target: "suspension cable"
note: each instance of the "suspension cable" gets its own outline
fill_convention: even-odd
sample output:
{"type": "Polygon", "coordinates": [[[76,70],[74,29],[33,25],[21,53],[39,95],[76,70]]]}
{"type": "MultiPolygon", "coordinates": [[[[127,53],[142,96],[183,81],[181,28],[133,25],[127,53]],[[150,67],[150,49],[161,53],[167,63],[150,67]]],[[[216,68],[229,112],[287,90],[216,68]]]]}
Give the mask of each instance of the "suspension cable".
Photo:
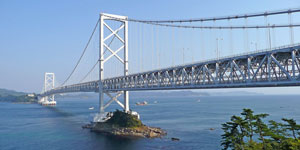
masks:
{"type": "Polygon", "coordinates": [[[284,14],[288,13],[289,14],[297,12],[300,12],[300,8],[296,8],[298,9],[292,9],[277,11],[272,11],[268,12],[251,14],[227,16],[228,17],[221,17],[209,18],[197,19],[177,20],[168,20],[152,21],[133,19],[127,18],[129,19],[124,19],[116,18],[111,16],[105,15],[106,16],[116,20],[124,21],[125,20],[134,22],[138,22],[148,24],[160,26],[172,27],[185,28],[191,28],[210,29],[238,29],[257,28],[274,28],[293,27],[299,27],[300,25],[300,24],[294,24],[274,25],[270,26],[268,25],[248,26],[197,26],[181,25],[172,24],[175,23],[194,22],[199,22],[223,20],[233,19],[246,18],[263,16],[266,17],[272,15],[284,14]],[[173,23],[171,24],[164,24],[166,23],[173,23]]]}
{"type": "Polygon", "coordinates": [[[293,8],[295,9],[281,10],[273,11],[257,13],[247,14],[239,15],[235,15],[219,17],[202,18],[198,19],[192,19],[174,20],[146,20],[130,19],[129,17],[128,21],[138,22],[147,23],[175,23],[192,22],[198,22],[213,21],[222,20],[233,19],[248,18],[253,17],[268,16],[282,14],[293,13],[300,12],[300,8],[293,8]]]}
{"type": "Polygon", "coordinates": [[[98,60],[89,71],[80,81],[79,83],[83,83],[81,82],[86,79],[89,74],[93,71],[99,62],[98,60]]]}
{"type": "Polygon", "coordinates": [[[90,37],[81,55],[75,66],[72,71],[68,77],[61,85],[62,86],[68,81],[75,71],[77,67],[81,61],[81,60],[85,53],[87,49],[94,34],[100,21],[100,19],[98,19],[96,24],[90,37]]]}
{"type": "Polygon", "coordinates": [[[149,24],[156,23],[175,23],[194,22],[199,22],[212,21],[223,20],[234,19],[247,18],[265,16],[269,16],[273,15],[293,13],[300,12],[300,8],[292,8],[294,9],[289,9],[273,11],[269,11],[258,13],[247,14],[239,15],[235,15],[219,17],[202,18],[198,19],[190,19],[172,20],[148,20],[130,19],[132,18],[124,19],[117,18],[110,16],[106,15],[104,16],[112,18],[116,20],[121,20],[121,21],[125,20],[134,22],[147,23],[151,23],[149,24]]]}
{"type": "Polygon", "coordinates": [[[250,26],[199,26],[183,25],[168,24],[154,23],[146,23],[149,24],[160,26],[171,27],[182,28],[186,28],[203,29],[248,29],[265,28],[279,28],[296,27],[300,27],[300,24],[287,24],[275,25],[277,24],[269,25],[260,25],[254,26],[256,25],[250,26]]]}
{"type": "MultiPolygon", "coordinates": [[[[94,65],[85,76],[81,79],[79,83],[80,83],[87,78],[88,75],[94,70],[96,66],[99,62],[99,60],[97,60],[97,61],[94,65]]],[[[113,36],[113,37],[109,43],[108,46],[109,48],[115,38],[117,36],[113,36]]],[[[103,54],[106,54],[104,53],[108,50],[105,46],[105,50],[103,54]]],[[[115,32],[117,33],[120,31],[115,32]]],[[[120,27],[122,26],[121,24],[120,27]]]]}

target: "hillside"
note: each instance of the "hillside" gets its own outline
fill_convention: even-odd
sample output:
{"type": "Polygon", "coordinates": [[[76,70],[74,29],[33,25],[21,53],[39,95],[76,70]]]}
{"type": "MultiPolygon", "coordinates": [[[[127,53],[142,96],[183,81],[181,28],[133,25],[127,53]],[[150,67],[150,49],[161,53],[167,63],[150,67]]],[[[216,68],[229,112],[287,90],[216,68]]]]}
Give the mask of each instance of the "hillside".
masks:
{"type": "Polygon", "coordinates": [[[37,98],[35,94],[32,96],[28,96],[27,93],[14,91],[15,90],[0,89],[0,102],[12,102],[16,103],[21,102],[36,102],[37,100],[37,98]]]}
{"type": "Polygon", "coordinates": [[[4,97],[5,96],[11,95],[12,96],[19,96],[27,94],[23,92],[18,92],[13,90],[3,89],[0,88],[0,96],[4,97]]]}

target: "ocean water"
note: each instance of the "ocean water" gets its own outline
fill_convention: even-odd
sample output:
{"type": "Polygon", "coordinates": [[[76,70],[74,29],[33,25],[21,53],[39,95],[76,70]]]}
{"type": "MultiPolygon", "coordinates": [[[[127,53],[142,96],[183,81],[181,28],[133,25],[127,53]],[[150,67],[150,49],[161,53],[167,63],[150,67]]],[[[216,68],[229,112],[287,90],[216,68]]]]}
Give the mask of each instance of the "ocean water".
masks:
{"type": "MultiPolygon", "coordinates": [[[[0,150],[26,149],[39,150],[51,150],[55,149],[62,150],[70,149],[75,150],[93,149],[106,150],[152,150],[160,149],[164,150],[183,149],[187,150],[191,149],[204,150],[217,150],[221,149],[220,143],[222,131],[221,124],[229,120],[231,116],[239,114],[243,108],[251,108],[257,113],[269,113],[270,115],[267,120],[272,119],[278,121],[283,117],[293,118],[300,122],[300,97],[297,95],[275,95],[250,95],[246,96],[206,96],[190,98],[181,97],[173,98],[164,97],[158,98],[136,99],[131,96],[131,109],[139,113],[144,124],[163,128],[168,132],[167,136],[161,139],[132,139],[110,136],[92,132],[86,129],[82,129],[81,126],[89,122],[97,111],[98,103],[97,99],[57,99],[57,106],[53,107],[44,107],[37,104],[22,104],[0,103],[0,150]],[[135,106],[134,102],[148,100],[149,105],[143,106],[135,106]],[[171,141],[172,137],[180,138],[180,141],[171,141]],[[88,107],[95,107],[95,110],[89,110],[88,107]],[[216,130],[209,130],[213,128],[216,130]]],[[[113,110],[119,107],[116,104],[109,106],[109,110],[113,110]]]]}

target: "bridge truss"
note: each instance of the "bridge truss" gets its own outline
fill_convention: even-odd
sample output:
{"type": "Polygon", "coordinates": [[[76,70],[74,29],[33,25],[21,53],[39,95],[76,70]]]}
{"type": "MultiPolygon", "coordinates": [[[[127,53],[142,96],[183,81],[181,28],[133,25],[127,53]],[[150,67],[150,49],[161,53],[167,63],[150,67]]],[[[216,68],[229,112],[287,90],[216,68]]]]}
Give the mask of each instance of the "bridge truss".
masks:
{"type": "MultiPolygon", "coordinates": [[[[218,88],[264,87],[281,86],[295,86],[300,85],[300,44],[296,44],[292,46],[279,47],[273,50],[266,50],[258,52],[223,58],[179,66],[150,71],[102,80],[102,84],[104,92],[115,92],[122,93],[119,91],[160,90],[185,89],[218,88]]],[[[56,88],[44,93],[44,95],[50,95],[59,93],[78,92],[99,92],[98,86],[99,80],[66,86],[56,88]]]]}

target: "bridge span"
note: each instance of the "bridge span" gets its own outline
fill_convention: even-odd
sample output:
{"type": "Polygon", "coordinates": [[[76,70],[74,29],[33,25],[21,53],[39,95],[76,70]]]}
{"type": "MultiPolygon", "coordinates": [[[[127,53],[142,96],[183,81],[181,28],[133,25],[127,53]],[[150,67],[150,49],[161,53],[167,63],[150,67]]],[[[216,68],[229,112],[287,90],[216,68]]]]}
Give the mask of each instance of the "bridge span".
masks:
{"type": "MultiPolygon", "coordinates": [[[[108,78],[101,81],[105,92],[131,91],[148,90],[164,90],[187,89],[228,88],[270,87],[287,86],[296,86],[300,85],[300,44],[279,47],[272,50],[265,50],[217,59],[177,66],[133,74],[111,78],[108,78]]],[[[98,92],[99,88],[98,84],[99,80],[60,87],[47,91],[40,96],[46,96],[55,94],[77,92],[98,92]]]]}
{"type": "MultiPolygon", "coordinates": [[[[192,63],[136,73],[128,74],[128,21],[133,21],[163,26],[180,27],[180,25],[167,25],[162,21],[143,21],[130,19],[125,16],[121,16],[102,13],[96,27],[99,25],[99,59],[97,62],[99,65],[99,79],[92,81],[68,85],[64,85],[54,88],[54,73],[45,73],[45,85],[44,90],[39,96],[45,101],[54,101],[54,95],[57,94],[77,92],[95,92],[99,93],[99,105],[100,113],[103,113],[105,108],[115,101],[123,108],[125,112],[129,112],[129,91],[154,90],[200,89],[223,88],[240,88],[261,87],[300,86],[300,43],[294,44],[292,24],[287,26],[283,25],[278,26],[274,25],[256,26],[256,28],[278,28],[285,27],[290,28],[291,38],[291,44],[272,48],[271,43],[271,39],[269,39],[270,47],[268,48],[226,57],[219,57],[217,52],[217,57],[213,59],[192,63]],[[111,58],[116,58],[122,65],[123,72],[120,76],[109,78],[104,78],[104,70],[109,68],[105,68],[104,65],[111,58]],[[116,37],[121,43],[120,47],[113,49],[107,41],[112,37],[116,37]],[[115,30],[110,27],[106,21],[113,21],[121,22],[120,27],[115,30]],[[111,98],[105,105],[104,103],[104,93],[111,98]],[[123,94],[125,103],[121,103],[117,98],[123,94]],[[106,50],[112,53],[109,55],[105,54],[106,50]],[[105,31],[109,31],[111,34],[104,34],[105,31]],[[123,51],[123,56],[117,53],[123,51]],[[122,36],[119,35],[122,30],[122,36]]],[[[210,28],[225,29],[239,29],[254,28],[254,26],[232,27],[216,27],[214,26],[210,28]]],[[[274,15],[284,13],[293,13],[288,11],[283,11],[268,15],[274,15]]],[[[267,13],[253,15],[253,17],[262,16],[267,16],[267,13]]],[[[68,80],[73,73],[81,59],[81,57],[71,74],[67,79],[68,80]]],[[[195,28],[209,28],[204,26],[196,26],[195,28]]],[[[226,18],[222,17],[217,19],[225,20],[226,18]]],[[[245,14],[244,19],[249,17],[245,14]]],[[[300,9],[294,11],[299,13],[300,9]]],[[[182,26],[188,28],[191,26],[182,26]]],[[[241,15],[239,18],[243,18],[241,15]]],[[[270,37],[270,31],[268,36],[270,37]]]]}

